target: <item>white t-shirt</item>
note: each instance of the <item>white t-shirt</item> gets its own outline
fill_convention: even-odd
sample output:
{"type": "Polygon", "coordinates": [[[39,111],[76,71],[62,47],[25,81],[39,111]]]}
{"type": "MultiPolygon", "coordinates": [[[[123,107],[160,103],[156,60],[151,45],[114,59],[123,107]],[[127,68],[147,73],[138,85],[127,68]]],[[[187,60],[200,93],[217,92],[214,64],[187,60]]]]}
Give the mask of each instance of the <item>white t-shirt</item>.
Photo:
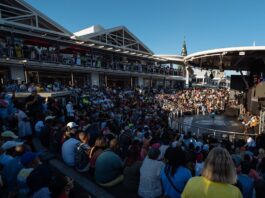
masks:
{"type": "Polygon", "coordinates": [[[81,142],[76,139],[72,138],[69,139],[63,143],[62,148],[62,157],[65,163],[69,166],[74,166],[75,164],[75,148],[77,144],[77,143],[81,142]]]}
{"type": "Polygon", "coordinates": [[[159,149],[160,150],[160,154],[158,158],[158,160],[162,160],[164,157],[166,151],[169,146],[170,145],[161,145],[159,149]]]}

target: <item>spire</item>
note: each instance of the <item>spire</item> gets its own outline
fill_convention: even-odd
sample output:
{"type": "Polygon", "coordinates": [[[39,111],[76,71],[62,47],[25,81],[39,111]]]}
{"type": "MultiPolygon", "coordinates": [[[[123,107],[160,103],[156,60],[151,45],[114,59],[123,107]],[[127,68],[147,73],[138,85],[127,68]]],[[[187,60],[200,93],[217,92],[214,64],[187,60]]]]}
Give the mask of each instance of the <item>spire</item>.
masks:
{"type": "Polygon", "coordinates": [[[187,48],[186,47],[185,36],[184,39],[182,47],[181,56],[187,56],[187,48]]]}

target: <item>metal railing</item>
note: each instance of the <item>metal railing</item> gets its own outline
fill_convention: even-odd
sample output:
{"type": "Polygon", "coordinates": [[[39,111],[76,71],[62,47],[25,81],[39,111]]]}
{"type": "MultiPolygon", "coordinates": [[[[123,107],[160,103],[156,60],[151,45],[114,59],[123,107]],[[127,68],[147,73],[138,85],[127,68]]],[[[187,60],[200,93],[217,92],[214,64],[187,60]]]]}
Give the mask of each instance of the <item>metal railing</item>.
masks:
{"type": "MultiPolygon", "coordinates": [[[[166,67],[160,66],[148,65],[132,64],[134,63],[129,64],[125,64],[121,62],[118,62],[114,64],[109,63],[97,60],[89,59],[86,61],[81,61],[84,57],[80,57],[80,61],[76,62],[78,61],[73,58],[65,57],[64,59],[63,54],[58,55],[57,59],[52,59],[51,56],[47,56],[40,55],[33,58],[28,56],[24,57],[9,56],[1,53],[1,48],[0,50],[0,58],[2,58],[6,60],[6,61],[11,60],[17,60],[27,62],[37,62],[54,64],[58,64],[74,66],[75,66],[98,69],[103,69],[117,71],[135,72],[139,73],[148,74],[153,74],[169,76],[184,76],[184,72],[180,69],[166,67]],[[97,61],[101,63],[102,64],[98,64],[97,61]]],[[[22,53],[23,55],[23,50],[22,53]]]]}
{"type": "Polygon", "coordinates": [[[178,120],[176,119],[171,122],[171,129],[176,130],[177,130],[181,133],[190,131],[198,136],[202,134],[211,134],[216,138],[221,138],[225,135],[229,137],[229,139],[233,141],[237,138],[246,138],[247,136],[251,136],[255,137],[259,134],[248,134],[241,132],[229,131],[214,129],[197,126],[193,124],[188,124],[178,120]]]}

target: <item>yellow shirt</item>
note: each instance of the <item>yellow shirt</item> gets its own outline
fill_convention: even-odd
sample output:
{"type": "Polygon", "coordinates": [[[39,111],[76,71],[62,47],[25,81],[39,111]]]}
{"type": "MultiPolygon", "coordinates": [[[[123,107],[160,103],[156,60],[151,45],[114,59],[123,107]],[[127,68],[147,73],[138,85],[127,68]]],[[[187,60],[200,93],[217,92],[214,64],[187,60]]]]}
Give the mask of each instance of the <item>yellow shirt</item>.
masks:
{"type": "Polygon", "coordinates": [[[233,185],[215,182],[213,182],[209,180],[204,177],[193,177],[187,183],[181,196],[183,198],[243,198],[243,197],[239,189],[233,185]]]}

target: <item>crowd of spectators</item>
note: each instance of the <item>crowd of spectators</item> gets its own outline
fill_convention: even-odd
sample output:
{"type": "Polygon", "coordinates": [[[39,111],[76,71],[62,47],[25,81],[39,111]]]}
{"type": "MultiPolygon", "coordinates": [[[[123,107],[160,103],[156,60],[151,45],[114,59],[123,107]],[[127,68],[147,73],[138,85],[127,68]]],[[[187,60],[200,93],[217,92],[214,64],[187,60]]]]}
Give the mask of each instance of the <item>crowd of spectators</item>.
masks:
{"type": "MultiPolygon", "coordinates": [[[[3,168],[0,175],[3,181],[3,188],[8,189],[9,198],[15,195],[29,195],[33,197],[68,197],[70,190],[73,186],[70,178],[50,174],[46,164],[40,164],[39,153],[31,151],[32,146],[31,141],[32,137],[38,138],[43,146],[59,156],[66,165],[74,169],[104,188],[109,188],[119,185],[127,193],[134,193],[141,197],[147,198],[164,197],[181,197],[186,198],[201,197],[251,198],[256,197],[263,197],[263,190],[265,186],[265,144],[263,134],[255,139],[250,137],[246,140],[240,138],[231,143],[228,139],[217,139],[208,134],[197,136],[188,131],[182,133],[172,130],[168,125],[168,118],[169,110],[163,107],[169,103],[161,98],[170,96],[159,93],[107,88],[101,90],[94,88],[81,94],[77,102],[70,98],[65,106],[58,100],[51,98],[44,102],[35,89],[31,90],[31,95],[21,104],[13,98],[7,97],[3,88],[1,92],[0,99],[6,102],[1,103],[1,111],[6,111],[6,114],[1,114],[1,144],[0,163],[3,168]]],[[[227,96],[227,90],[199,89],[201,90],[185,90],[176,95],[183,105],[190,102],[191,98],[197,98],[198,102],[208,101],[205,105],[210,103],[209,108],[221,108],[227,96]]],[[[173,96],[173,102],[179,102],[173,96]]]]}
{"type": "Polygon", "coordinates": [[[215,88],[192,88],[179,91],[174,94],[160,94],[156,96],[163,109],[169,111],[173,112],[177,117],[186,114],[201,114],[205,115],[207,113],[219,112],[223,112],[227,103],[229,99],[229,91],[224,88],[219,89],[215,88]]]}
{"type": "Polygon", "coordinates": [[[55,46],[51,43],[52,44],[46,44],[43,46],[36,44],[35,45],[23,43],[23,41],[18,42],[13,45],[11,41],[7,41],[4,39],[0,39],[0,57],[9,58],[14,58],[24,60],[44,62],[50,63],[72,65],[89,67],[109,69],[118,70],[139,72],[150,73],[162,74],[167,75],[184,75],[182,70],[174,68],[170,66],[166,66],[150,64],[142,64],[138,61],[126,61],[122,59],[118,58],[113,60],[107,58],[99,54],[97,55],[93,55],[89,53],[84,49],[81,51],[75,48],[67,49],[72,47],[65,47],[55,46]]]}
{"type": "MultiPolygon", "coordinates": [[[[2,87],[5,87],[6,92],[11,92],[9,93],[16,92],[31,92],[32,89],[36,89],[38,93],[39,92],[50,92],[67,91],[76,90],[80,90],[80,88],[76,86],[68,85],[64,84],[59,81],[56,80],[52,83],[26,83],[23,81],[20,83],[17,82],[19,81],[13,80],[8,82],[2,87]]],[[[81,88],[86,88],[85,86],[81,88]]]]}

